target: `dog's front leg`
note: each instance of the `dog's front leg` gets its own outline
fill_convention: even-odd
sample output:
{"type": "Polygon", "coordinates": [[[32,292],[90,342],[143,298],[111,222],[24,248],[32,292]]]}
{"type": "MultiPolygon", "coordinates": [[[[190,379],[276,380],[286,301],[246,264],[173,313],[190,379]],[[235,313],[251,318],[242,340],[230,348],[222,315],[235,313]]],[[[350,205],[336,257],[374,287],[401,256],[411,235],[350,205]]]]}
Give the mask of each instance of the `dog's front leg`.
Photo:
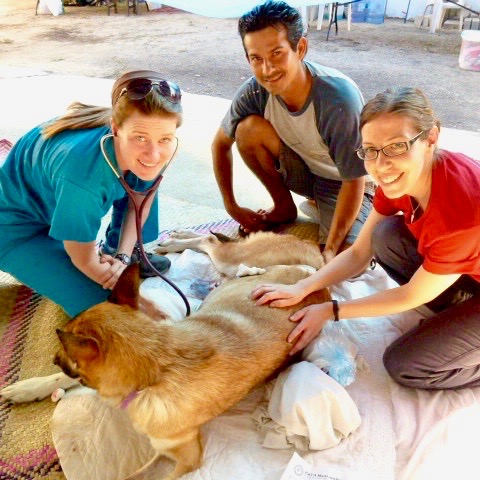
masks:
{"type": "Polygon", "coordinates": [[[157,452],[153,458],[143,467],[124,480],[175,480],[188,473],[197,469],[201,466],[203,451],[201,443],[200,433],[198,428],[194,428],[173,437],[161,439],[150,437],[150,441],[152,446],[157,452]]]}
{"type": "Polygon", "coordinates": [[[189,229],[179,229],[171,232],[170,235],[171,238],[184,239],[189,239],[193,238],[204,237],[205,235],[206,234],[199,233],[189,229]]]}
{"type": "Polygon", "coordinates": [[[160,243],[155,247],[154,251],[159,254],[172,253],[177,253],[182,252],[187,249],[192,248],[192,249],[197,247],[198,239],[182,239],[168,238],[160,243]]]}
{"type": "Polygon", "coordinates": [[[0,390],[0,396],[15,403],[21,403],[41,400],[51,395],[57,388],[68,389],[79,384],[78,380],[73,379],[69,377],[62,372],[47,376],[37,377],[17,382],[0,390]]]}
{"type": "Polygon", "coordinates": [[[183,436],[186,441],[176,447],[170,448],[166,454],[176,461],[175,470],[164,479],[166,480],[176,480],[184,475],[197,469],[201,466],[203,458],[203,448],[202,448],[200,432],[197,427],[183,435],[183,436]]]}
{"type": "Polygon", "coordinates": [[[144,466],[139,470],[129,476],[124,480],[176,480],[186,474],[199,468],[201,464],[202,450],[198,441],[191,445],[183,445],[179,448],[168,451],[157,452],[153,458],[144,466]]]}
{"type": "Polygon", "coordinates": [[[167,239],[162,242],[154,249],[156,253],[173,253],[182,252],[187,249],[192,249],[196,250],[205,251],[203,247],[209,243],[207,239],[211,237],[211,242],[215,242],[215,238],[213,235],[207,236],[196,237],[190,238],[178,238],[172,237],[167,239]]]}

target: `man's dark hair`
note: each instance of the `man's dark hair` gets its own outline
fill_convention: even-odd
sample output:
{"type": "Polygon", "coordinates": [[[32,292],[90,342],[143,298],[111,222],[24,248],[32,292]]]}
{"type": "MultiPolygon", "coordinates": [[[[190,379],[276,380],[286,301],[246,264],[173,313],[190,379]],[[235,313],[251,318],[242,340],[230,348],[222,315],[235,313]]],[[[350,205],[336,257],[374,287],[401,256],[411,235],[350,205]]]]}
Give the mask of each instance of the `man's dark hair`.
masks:
{"type": "Polygon", "coordinates": [[[293,50],[296,51],[298,43],[303,34],[303,23],[299,11],[282,1],[268,0],[266,2],[253,8],[253,9],[246,13],[239,19],[238,30],[243,42],[246,34],[264,29],[271,26],[277,28],[281,26],[285,27],[287,31],[287,38],[293,50]]]}

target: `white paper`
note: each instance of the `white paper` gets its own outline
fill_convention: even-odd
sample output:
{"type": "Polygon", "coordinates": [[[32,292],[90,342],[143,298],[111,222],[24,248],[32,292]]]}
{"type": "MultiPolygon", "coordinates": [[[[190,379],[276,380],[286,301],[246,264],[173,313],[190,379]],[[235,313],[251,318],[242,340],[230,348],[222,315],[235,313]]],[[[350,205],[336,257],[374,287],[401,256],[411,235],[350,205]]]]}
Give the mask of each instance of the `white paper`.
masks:
{"type": "Polygon", "coordinates": [[[280,480],[310,480],[314,479],[323,480],[362,480],[366,477],[361,476],[358,472],[345,472],[339,469],[329,467],[315,466],[311,465],[296,453],[294,453],[289,463],[280,480]]]}

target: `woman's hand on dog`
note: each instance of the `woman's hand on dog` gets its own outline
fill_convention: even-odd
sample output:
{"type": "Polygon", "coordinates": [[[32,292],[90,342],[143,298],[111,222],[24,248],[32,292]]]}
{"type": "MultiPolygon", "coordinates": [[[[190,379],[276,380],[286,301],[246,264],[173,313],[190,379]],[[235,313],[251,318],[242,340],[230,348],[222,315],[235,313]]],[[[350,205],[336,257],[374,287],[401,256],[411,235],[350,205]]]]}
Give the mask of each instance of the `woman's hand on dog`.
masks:
{"type": "Polygon", "coordinates": [[[294,305],[300,302],[305,296],[304,290],[297,284],[292,285],[274,284],[265,284],[257,287],[251,292],[251,298],[256,301],[256,305],[260,305],[269,304],[270,307],[275,307],[280,308],[294,305]]]}
{"type": "Polygon", "coordinates": [[[109,255],[105,254],[99,256],[96,249],[95,241],[89,242],[64,241],[64,247],[74,266],[89,278],[100,285],[105,289],[113,289],[123,271],[127,267],[122,262],[109,255]]]}
{"type": "Polygon", "coordinates": [[[292,322],[299,322],[289,335],[287,340],[290,344],[296,342],[290,351],[290,355],[293,355],[307,346],[310,342],[316,338],[327,321],[332,319],[332,309],[331,302],[326,303],[310,305],[296,312],[289,317],[292,322]]]}
{"type": "Polygon", "coordinates": [[[103,271],[98,283],[105,289],[113,289],[121,275],[127,266],[118,259],[106,254],[104,254],[99,257],[100,259],[100,263],[108,268],[103,271]]]}

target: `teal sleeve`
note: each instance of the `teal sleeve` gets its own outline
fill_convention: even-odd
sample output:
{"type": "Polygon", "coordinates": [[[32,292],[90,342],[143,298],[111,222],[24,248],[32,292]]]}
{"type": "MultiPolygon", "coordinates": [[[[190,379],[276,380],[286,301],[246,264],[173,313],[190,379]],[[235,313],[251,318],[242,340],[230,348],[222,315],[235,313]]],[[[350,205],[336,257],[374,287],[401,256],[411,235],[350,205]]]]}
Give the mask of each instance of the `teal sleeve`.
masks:
{"type": "Polygon", "coordinates": [[[102,205],[103,203],[99,196],[65,179],[59,179],[55,190],[56,204],[52,217],[50,229],[49,233],[51,237],[61,241],[68,240],[83,242],[89,242],[95,240],[99,231],[102,217],[107,213],[102,205]]]}

